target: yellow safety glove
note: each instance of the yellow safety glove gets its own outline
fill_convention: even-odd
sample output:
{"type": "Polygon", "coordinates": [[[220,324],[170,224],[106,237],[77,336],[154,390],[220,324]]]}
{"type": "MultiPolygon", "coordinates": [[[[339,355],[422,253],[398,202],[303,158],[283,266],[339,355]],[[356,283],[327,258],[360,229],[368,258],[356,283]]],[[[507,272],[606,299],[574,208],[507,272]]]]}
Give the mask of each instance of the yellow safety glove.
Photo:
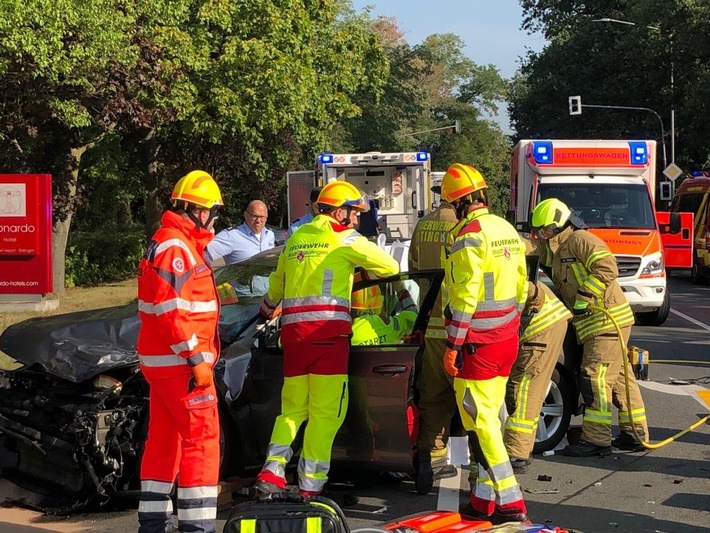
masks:
{"type": "Polygon", "coordinates": [[[447,348],[444,353],[444,368],[447,373],[456,378],[459,374],[459,368],[457,364],[457,360],[459,359],[460,352],[453,349],[447,348]]]}
{"type": "Polygon", "coordinates": [[[194,383],[195,387],[204,388],[209,387],[213,382],[213,373],[211,365],[204,361],[191,368],[194,378],[194,383]]]}

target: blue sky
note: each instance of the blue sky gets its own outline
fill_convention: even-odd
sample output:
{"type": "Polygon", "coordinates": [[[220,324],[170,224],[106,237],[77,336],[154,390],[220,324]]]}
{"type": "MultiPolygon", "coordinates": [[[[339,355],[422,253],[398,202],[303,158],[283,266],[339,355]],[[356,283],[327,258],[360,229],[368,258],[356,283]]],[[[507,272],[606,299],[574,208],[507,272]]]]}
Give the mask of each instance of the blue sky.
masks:
{"type": "MultiPolygon", "coordinates": [[[[452,33],[458,35],[466,45],[464,51],[465,55],[480,65],[494,64],[503,77],[510,78],[519,67],[519,58],[525,56],[527,49],[538,51],[544,46],[544,38],[539,35],[530,35],[519,29],[522,21],[522,10],[517,0],[352,0],[353,7],[359,12],[367,5],[373,6],[373,16],[381,15],[395,18],[408,43],[413,45],[419,43],[427,36],[436,33],[452,33]]],[[[507,132],[507,117],[500,117],[497,120],[507,132]]]]}

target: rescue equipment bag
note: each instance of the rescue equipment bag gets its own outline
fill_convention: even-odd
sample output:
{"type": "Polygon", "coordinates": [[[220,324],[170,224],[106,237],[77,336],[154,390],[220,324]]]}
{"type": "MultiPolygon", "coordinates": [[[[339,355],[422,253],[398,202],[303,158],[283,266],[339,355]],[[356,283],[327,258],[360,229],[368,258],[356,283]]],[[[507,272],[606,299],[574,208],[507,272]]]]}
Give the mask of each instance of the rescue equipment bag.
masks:
{"type": "Polygon", "coordinates": [[[232,509],[226,522],[223,533],[350,533],[344,514],[338,504],[327,498],[320,496],[316,496],[305,499],[297,493],[281,492],[262,497],[255,501],[251,501],[238,504],[232,509]]]}

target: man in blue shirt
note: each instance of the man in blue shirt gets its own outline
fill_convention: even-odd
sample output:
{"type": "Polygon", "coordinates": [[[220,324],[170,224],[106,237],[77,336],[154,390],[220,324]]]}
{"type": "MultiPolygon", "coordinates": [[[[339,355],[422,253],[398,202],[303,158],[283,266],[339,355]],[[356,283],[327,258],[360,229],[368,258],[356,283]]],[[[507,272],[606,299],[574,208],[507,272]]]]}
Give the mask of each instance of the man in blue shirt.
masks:
{"type": "Polygon", "coordinates": [[[316,202],[321,191],[322,187],[316,187],[311,190],[308,204],[309,210],[307,213],[295,220],[289,227],[287,237],[290,237],[297,228],[307,223],[311,222],[318,213],[318,207],[316,202]]]}
{"type": "Polygon", "coordinates": [[[205,258],[211,263],[223,257],[225,264],[229,265],[248,258],[262,251],[273,248],[275,244],[275,237],[273,232],[265,227],[268,211],[265,203],[259,200],[252,200],[244,212],[244,224],[220,231],[208,245],[205,251],[205,258]]]}

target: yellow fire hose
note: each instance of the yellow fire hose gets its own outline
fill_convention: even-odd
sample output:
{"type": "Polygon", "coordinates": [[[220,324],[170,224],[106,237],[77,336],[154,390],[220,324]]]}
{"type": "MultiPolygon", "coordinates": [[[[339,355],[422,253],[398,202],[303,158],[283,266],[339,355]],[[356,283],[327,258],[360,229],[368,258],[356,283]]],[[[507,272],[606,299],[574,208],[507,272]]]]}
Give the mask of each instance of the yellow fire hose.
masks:
{"type": "MultiPolygon", "coordinates": [[[[710,415],[706,416],[672,436],[658,442],[654,443],[645,440],[638,434],[632,412],[629,381],[629,368],[630,364],[627,359],[627,347],[620,328],[613,316],[605,309],[597,306],[596,306],[590,306],[590,310],[601,312],[609,318],[613,324],[617,332],[624,362],[623,366],[625,379],[625,385],[626,399],[633,433],[637,440],[647,449],[658,449],[674,441],[684,435],[696,429],[705,423],[710,419],[710,415]]],[[[654,362],[675,363],[699,363],[704,364],[708,362],[684,361],[668,361],[664,360],[654,362]]]]}

